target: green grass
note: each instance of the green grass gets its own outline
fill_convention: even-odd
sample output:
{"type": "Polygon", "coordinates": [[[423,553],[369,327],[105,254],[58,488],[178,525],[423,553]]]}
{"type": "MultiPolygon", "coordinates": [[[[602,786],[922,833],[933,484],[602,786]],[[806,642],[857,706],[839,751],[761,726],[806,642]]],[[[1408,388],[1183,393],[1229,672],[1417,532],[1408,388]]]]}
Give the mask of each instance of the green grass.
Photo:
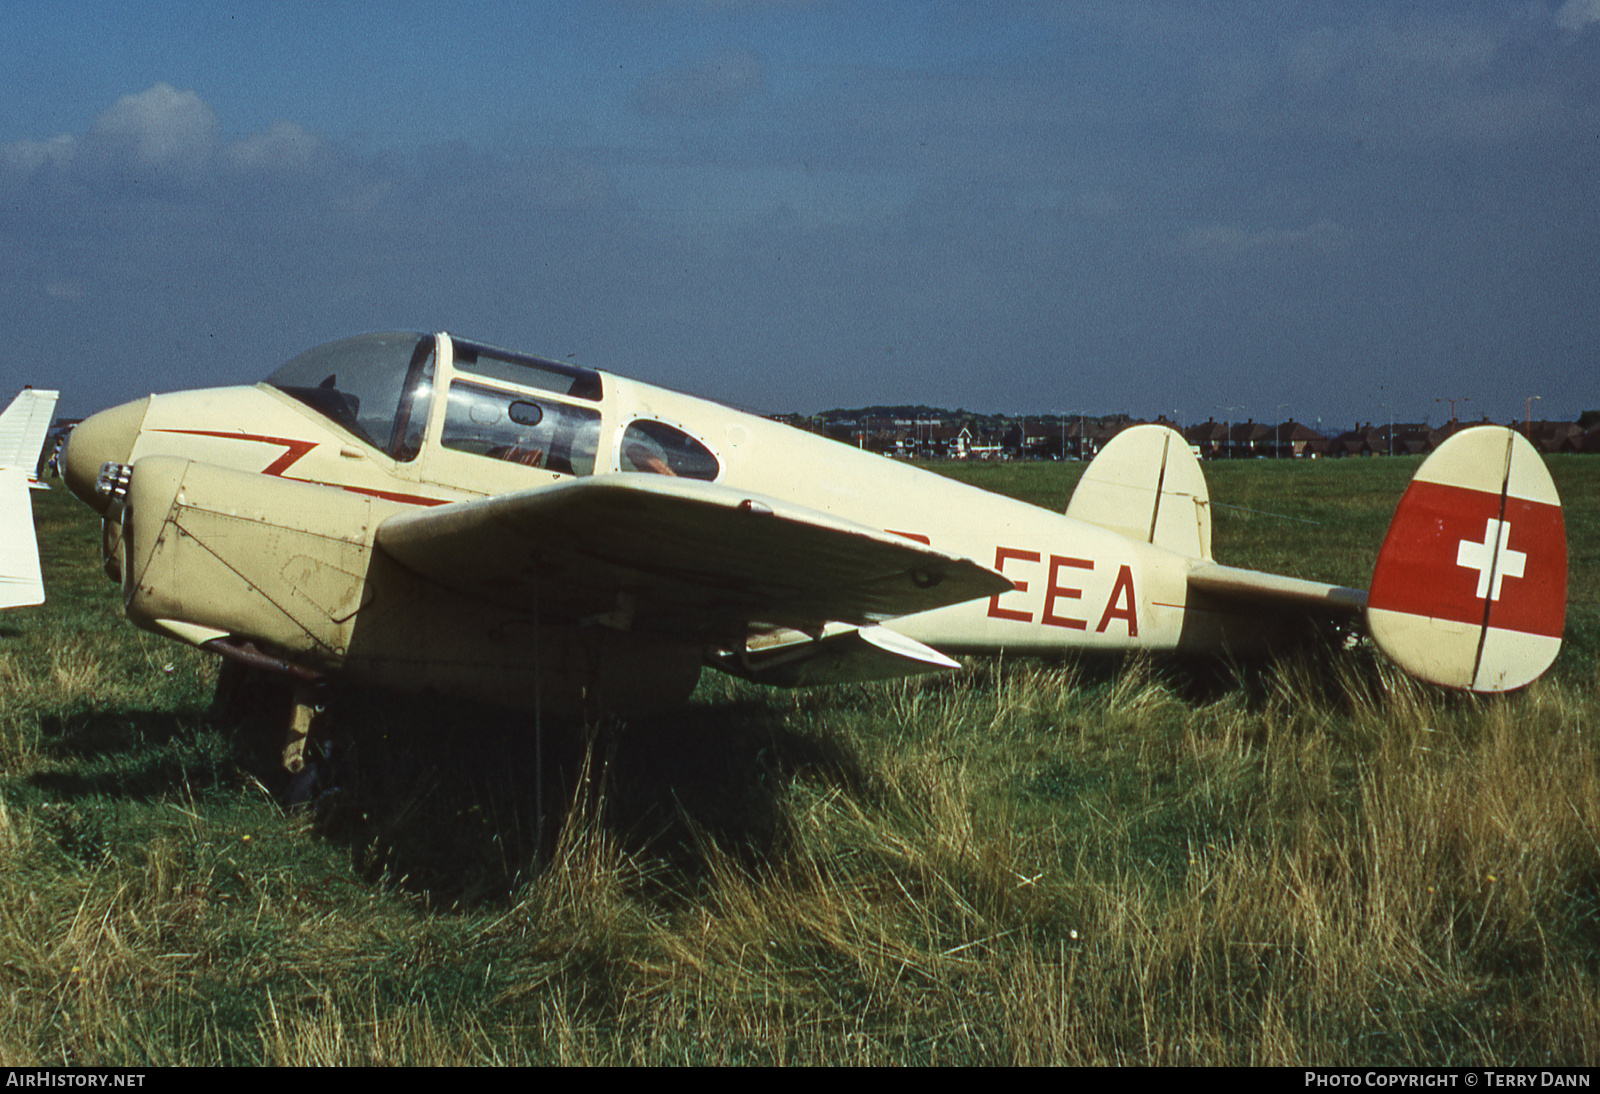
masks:
{"type": "MultiPolygon", "coordinates": [[[[133,630],[97,563],[98,528],[62,490],[36,499],[51,604],[0,619],[0,1064],[519,1063],[1003,1063],[1592,1064],[1600,1057],[1600,754],[1596,753],[1600,462],[1577,457],[1550,462],[1567,506],[1573,584],[1566,646],[1552,674],[1517,696],[1477,700],[1414,684],[1358,649],[1259,667],[1144,662],[974,662],[961,674],[868,687],[775,693],[709,674],[686,712],[635,724],[546,731],[548,825],[536,816],[533,741],[523,718],[349,693],[332,700],[345,760],[339,788],[306,814],[285,812],[270,693],[213,713],[216,666],[205,656],[133,630]]],[[[1216,509],[1219,560],[1361,586],[1412,461],[1208,465],[1216,509]]],[[[1062,509],[1080,464],[949,467],[976,484],[1062,509]]]]}

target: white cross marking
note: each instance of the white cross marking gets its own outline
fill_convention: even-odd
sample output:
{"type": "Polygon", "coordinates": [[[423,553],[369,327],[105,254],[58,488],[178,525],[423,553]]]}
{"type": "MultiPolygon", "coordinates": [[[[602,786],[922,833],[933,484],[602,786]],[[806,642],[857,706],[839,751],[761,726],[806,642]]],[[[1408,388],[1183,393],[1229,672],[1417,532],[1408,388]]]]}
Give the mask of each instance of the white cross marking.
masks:
{"type": "Polygon", "coordinates": [[[1508,546],[1511,524],[1491,518],[1487,520],[1483,542],[1475,542],[1465,539],[1459,540],[1456,564],[1464,568],[1477,569],[1479,576],[1475,596],[1496,601],[1500,598],[1502,579],[1508,577],[1523,578],[1526,556],[1525,552],[1509,550],[1508,546]],[[1494,564],[1497,553],[1499,558],[1498,567],[1494,564]],[[1493,589],[1489,588],[1493,571],[1493,589]]]}

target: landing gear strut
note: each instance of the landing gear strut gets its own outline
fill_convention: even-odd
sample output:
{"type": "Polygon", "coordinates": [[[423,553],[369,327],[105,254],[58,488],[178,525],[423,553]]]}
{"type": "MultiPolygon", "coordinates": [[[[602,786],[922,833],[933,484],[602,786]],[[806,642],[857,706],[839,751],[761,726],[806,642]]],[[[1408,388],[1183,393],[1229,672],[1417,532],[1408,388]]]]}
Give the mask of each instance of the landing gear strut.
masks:
{"type": "MultiPolygon", "coordinates": [[[[325,710],[320,700],[320,686],[298,680],[294,685],[293,704],[290,721],[281,755],[281,761],[284,768],[290,775],[299,775],[306,766],[306,749],[314,719],[325,710]]],[[[325,750],[317,747],[316,752],[320,754],[325,750]]]]}

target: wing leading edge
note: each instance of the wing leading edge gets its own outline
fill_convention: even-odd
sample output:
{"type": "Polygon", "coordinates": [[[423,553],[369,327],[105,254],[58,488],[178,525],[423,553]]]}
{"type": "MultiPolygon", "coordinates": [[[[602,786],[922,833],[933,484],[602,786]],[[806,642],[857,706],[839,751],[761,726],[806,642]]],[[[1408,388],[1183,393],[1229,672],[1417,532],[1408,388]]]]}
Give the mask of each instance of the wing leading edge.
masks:
{"type": "Polygon", "coordinates": [[[922,544],[780,500],[692,480],[631,476],[577,479],[531,490],[389,517],[377,530],[376,545],[404,566],[458,592],[500,603],[537,607],[547,618],[644,630],[702,640],[724,640],[756,622],[815,632],[830,621],[864,625],[1010,590],[1012,582],[970,560],[945,555],[922,544]]]}

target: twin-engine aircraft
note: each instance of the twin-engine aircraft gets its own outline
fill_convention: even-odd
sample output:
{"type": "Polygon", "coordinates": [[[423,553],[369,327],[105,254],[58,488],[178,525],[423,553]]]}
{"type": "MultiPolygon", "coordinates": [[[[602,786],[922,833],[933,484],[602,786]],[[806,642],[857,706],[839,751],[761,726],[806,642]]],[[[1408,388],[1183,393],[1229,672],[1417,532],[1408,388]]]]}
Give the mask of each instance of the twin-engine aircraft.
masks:
{"type": "Polygon", "coordinates": [[[1559,648],[1565,609],[1566,548],[1558,497],[1537,452],[1511,430],[1478,427],[1455,436],[1425,463],[1398,508],[1370,592],[1227,567],[1212,560],[1210,506],[1200,466],[1179,434],[1147,425],[1121,433],[1086,470],[1064,516],[710,402],[595,370],[505,351],[440,333],[373,333],[326,344],[289,361],[260,384],[150,396],[89,417],[70,437],[63,464],[70,489],[104,515],[104,562],[137,626],[303,682],[331,678],[557,712],[636,712],[683,703],[706,664],[754,680],[788,686],[866,680],[956,667],[951,654],[1099,650],[1259,651],[1314,616],[1365,622],[1379,645],[1412,674],[1450,686],[1493,692],[1521,687],[1546,670],[1559,648]]]}

